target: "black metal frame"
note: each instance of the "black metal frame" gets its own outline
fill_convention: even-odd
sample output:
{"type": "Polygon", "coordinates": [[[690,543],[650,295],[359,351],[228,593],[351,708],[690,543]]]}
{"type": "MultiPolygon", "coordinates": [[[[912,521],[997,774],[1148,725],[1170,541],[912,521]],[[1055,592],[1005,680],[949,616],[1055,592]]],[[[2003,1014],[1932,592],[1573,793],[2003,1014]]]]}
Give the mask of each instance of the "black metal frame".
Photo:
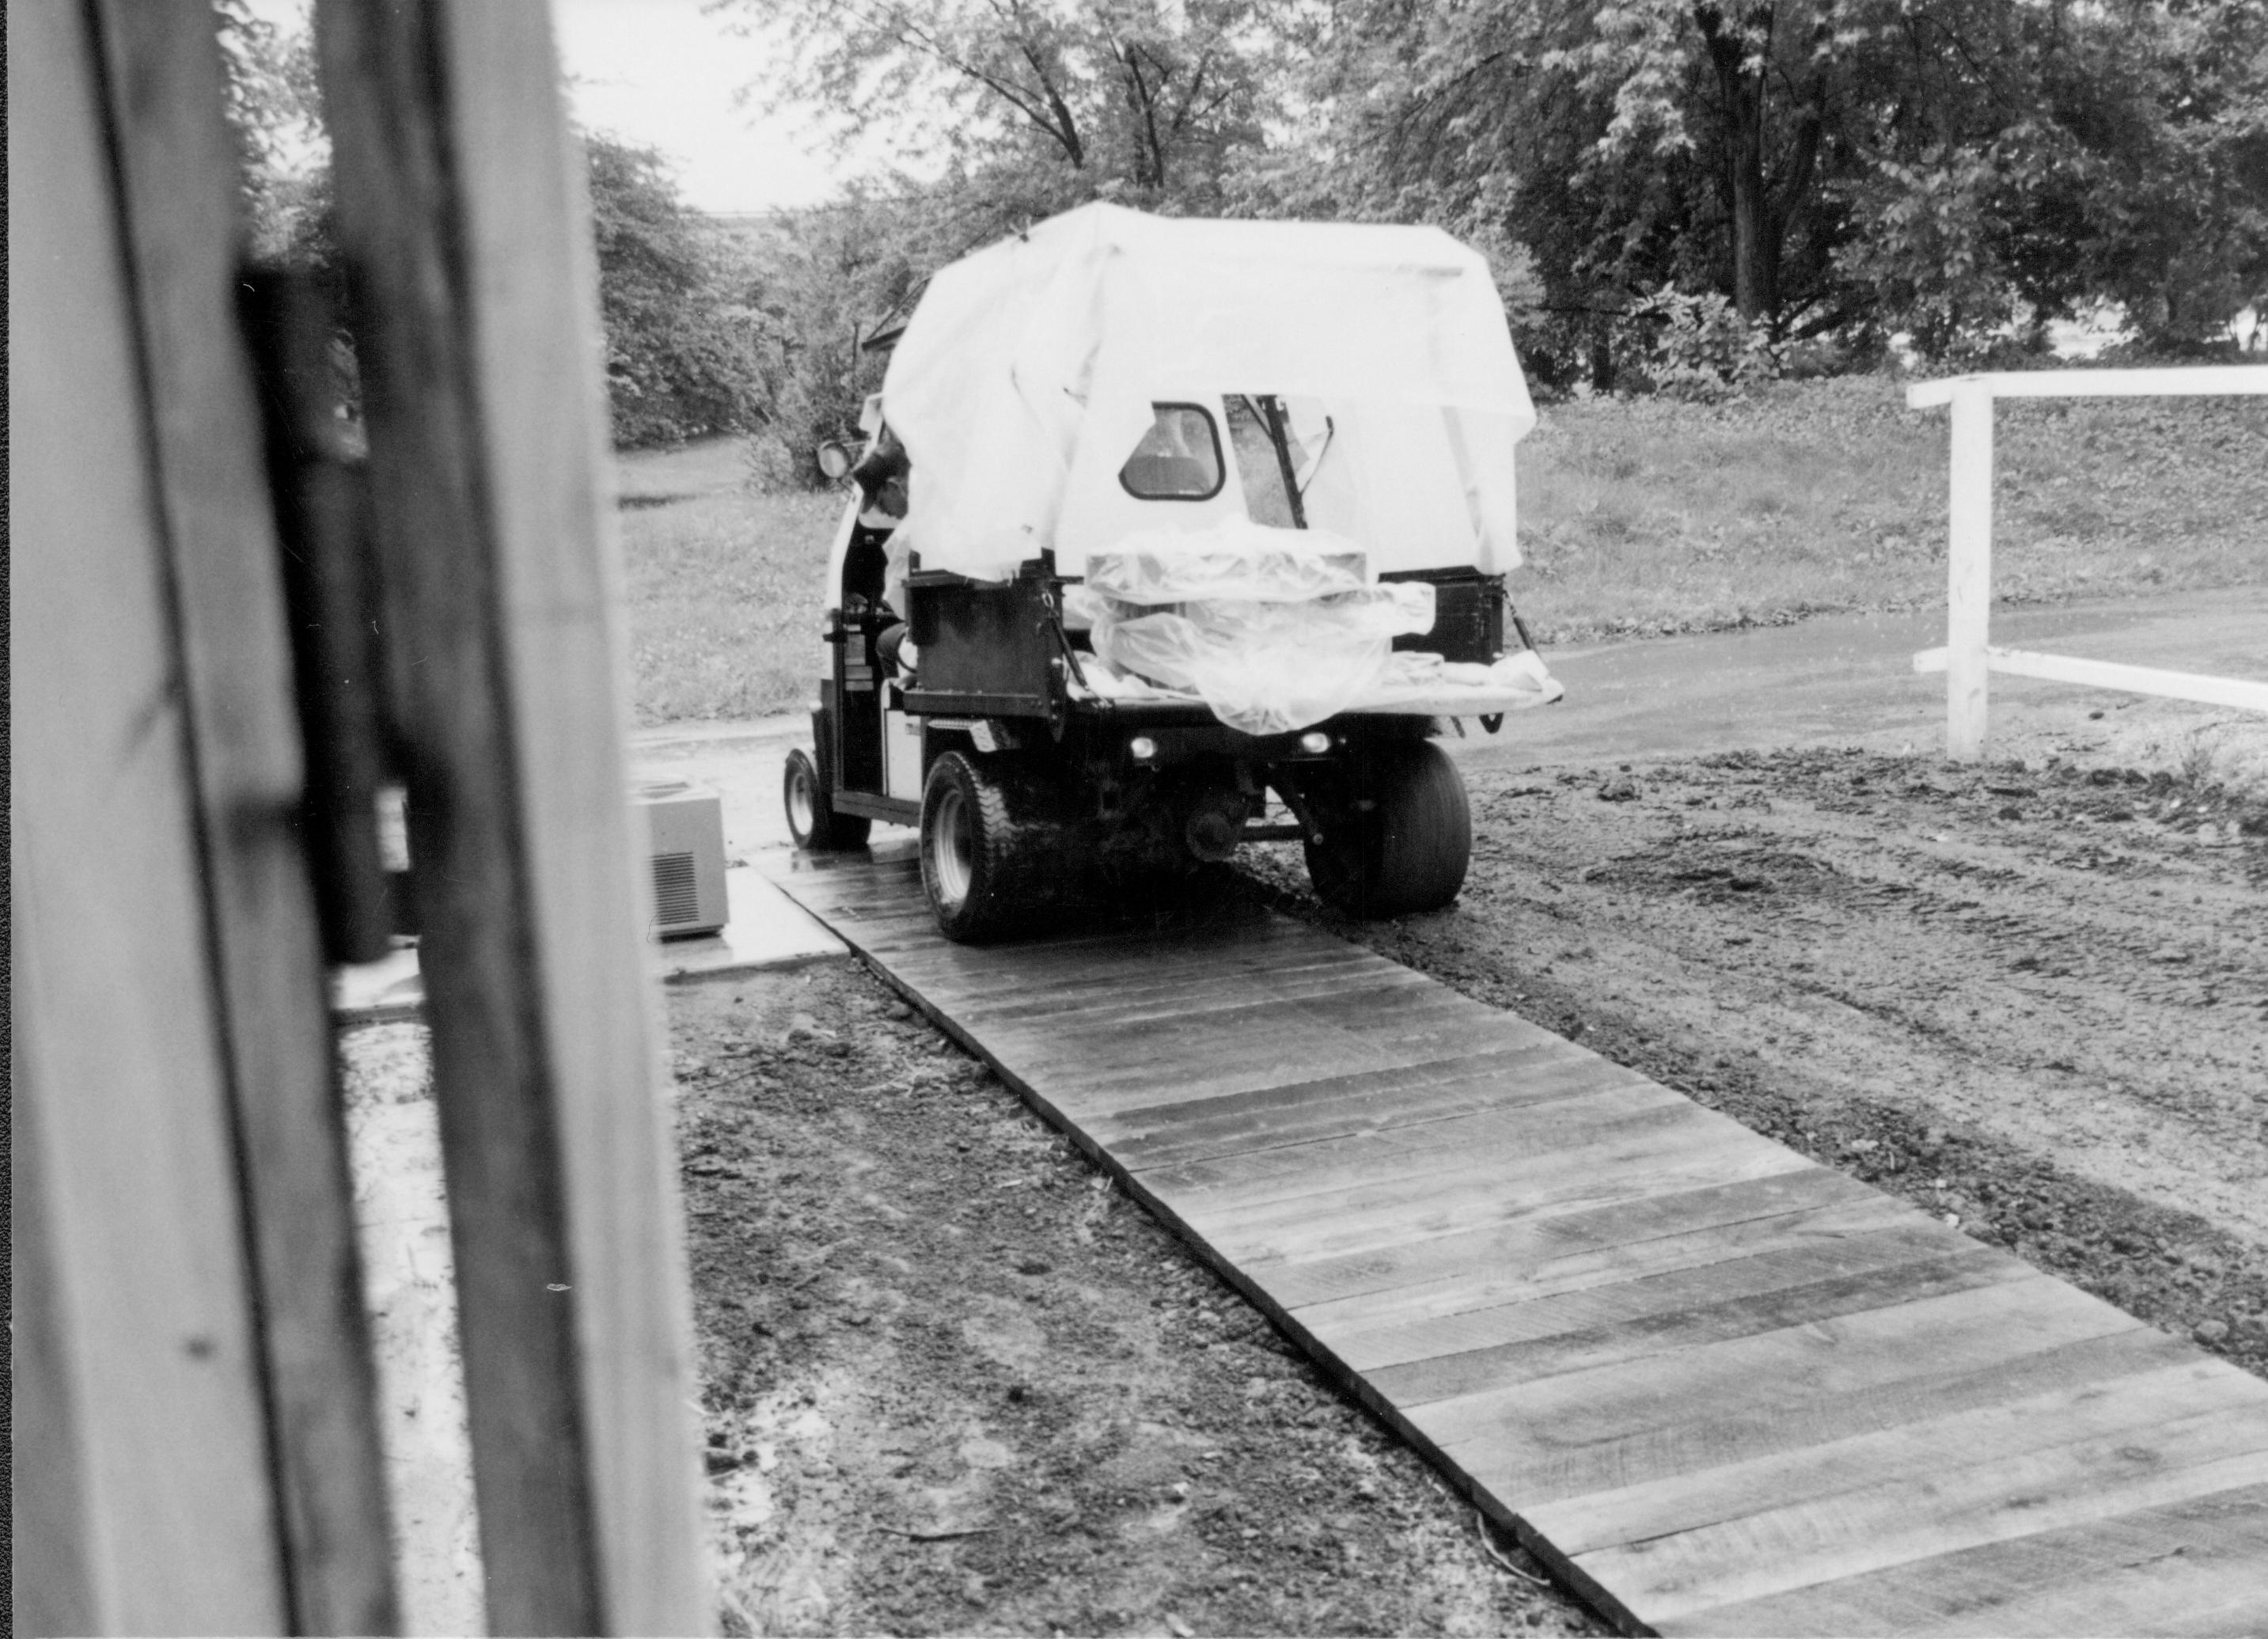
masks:
{"type": "MultiPolygon", "coordinates": [[[[1296,733],[1256,737],[1226,727],[1197,701],[1072,700],[1067,684],[1079,675],[1079,652],[1061,622],[1063,580],[1049,553],[1042,553],[1003,583],[914,568],[907,581],[909,636],[920,657],[917,678],[897,697],[907,714],[924,719],[924,767],[971,723],[986,722],[1016,744],[1054,743],[1065,762],[1120,783],[1199,762],[1220,759],[1259,768],[1343,761],[1370,742],[1431,733],[1431,720],[1346,715],[1296,733]],[[1301,742],[1316,731],[1329,737],[1328,749],[1310,752],[1301,742]],[[1135,759],[1129,743],[1138,735],[1152,742],[1149,757],[1135,759]]],[[[881,718],[893,683],[873,644],[893,617],[861,598],[828,625],[835,675],[821,685],[836,805],[842,812],[907,824],[918,823],[920,802],[883,794],[881,718]]],[[[1431,631],[1395,639],[1395,649],[1436,651],[1449,661],[1488,663],[1503,655],[1507,619],[1518,625],[1505,594],[1504,578],[1466,568],[1391,572],[1384,580],[1427,582],[1436,588],[1437,618],[1431,631]]]]}
{"type": "Polygon", "coordinates": [[[1504,655],[1508,602],[1505,577],[1468,569],[1389,572],[1380,576],[1382,582],[1430,582],[1436,593],[1436,620],[1426,633],[1398,635],[1392,643],[1395,650],[1436,652],[1451,663],[1490,664],[1504,655]]]}

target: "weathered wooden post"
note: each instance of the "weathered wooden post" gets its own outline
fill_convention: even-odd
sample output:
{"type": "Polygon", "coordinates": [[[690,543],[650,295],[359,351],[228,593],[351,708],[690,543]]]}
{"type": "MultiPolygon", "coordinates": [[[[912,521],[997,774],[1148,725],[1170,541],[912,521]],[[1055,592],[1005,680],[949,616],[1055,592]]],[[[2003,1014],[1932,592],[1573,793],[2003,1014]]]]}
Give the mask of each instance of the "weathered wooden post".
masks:
{"type": "Polygon", "coordinates": [[[103,0],[10,10],[11,572],[16,1330],[16,1620],[18,1632],[391,1632],[395,1618],[384,1489],[316,912],[301,836],[302,758],[251,362],[235,322],[239,185],[210,6],[202,0],[103,0]]]}
{"type": "Polygon", "coordinates": [[[489,1621],[495,1633],[700,1632],[714,1622],[703,1573],[688,1290],[644,932],[651,920],[627,798],[625,655],[615,623],[619,580],[607,486],[594,262],[544,0],[323,0],[315,14],[343,255],[359,302],[355,319],[394,696],[409,804],[414,884],[450,1207],[489,1621]]]}
{"type": "MultiPolygon", "coordinates": [[[[250,352],[237,325],[237,182],[209,0],[61,0],[10,8],[11,966],[15,1627],[35,1632],[374,1632],[396,1621],[369,1361],[334,1072],[305,774],[308,701],[296,689],[262,428],[250,352]]],[[[320,18],[345,233],[358,285],[387,594],[382,616],[416,815],[424,953],[458,1257],[491,1630],[495,1632],[701,1632],[713,1619],[702,1571],[686,1282],[629,808],[587,236],[541,0],[328,5],[320,18]]]]}

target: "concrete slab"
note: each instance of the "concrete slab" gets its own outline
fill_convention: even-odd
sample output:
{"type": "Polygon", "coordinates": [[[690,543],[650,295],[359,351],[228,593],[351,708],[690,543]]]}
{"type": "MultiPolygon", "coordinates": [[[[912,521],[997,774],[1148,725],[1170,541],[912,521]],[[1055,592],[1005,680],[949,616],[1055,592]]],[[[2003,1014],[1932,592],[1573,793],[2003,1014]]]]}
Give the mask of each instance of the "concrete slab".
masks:
{"type": "Polygon", "coordinates": [[[784,893],[755,866],[746,866],[726,872],[730,920],[718,935],[664,941],[658,949],[663,979],[672,981],[725,975],[848,955],[848,948],[831,930],[784,893]]]}
{"type": "MultiPolygon", "coordinates": [[[[831,931],[781,891],[756,867],[744,866],[727,870],[726,879],[730,920],[718,935],[660,941],[654,951],[658,971],[664,982],[679,982],[791,965],[846,956],[848,948],[831,931]]],[[[333,1013],[336,1023],[357,1025],[421,1017],[424,995],[415,948],[398,949],[379,963],[334,970],[333,1013]]]]}

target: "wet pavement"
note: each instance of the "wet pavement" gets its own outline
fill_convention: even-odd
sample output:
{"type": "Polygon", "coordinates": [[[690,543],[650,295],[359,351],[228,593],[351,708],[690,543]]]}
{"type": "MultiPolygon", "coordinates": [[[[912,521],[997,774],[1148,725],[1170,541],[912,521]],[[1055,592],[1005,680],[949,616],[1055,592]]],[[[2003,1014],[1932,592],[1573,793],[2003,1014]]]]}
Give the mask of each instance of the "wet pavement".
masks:
{"type": "MultiPolygon", "coordinates": [[[[1912,672],[1911,655],[1944,641],[1944,611],[1935,608],[1901,614],[1820,616],[1794,625],[1550,649],[1545,659],[1568,689],[1565,701],[1511,717],[1493,738],[1470,722],[1452,753],[1475,765],[1585,764],[1757,749],[1844,745],[1933,753],[1944,743],[1945,679],[1912,672]]],[[[2268,587],[1993,612],[1992,641],[2007,646],[2219,676],[2268,677],[2268,587]]],[[[631,757],[639,776],[696,779],[723,794],[727,860],[787,845],[779,789],[785,751],[809,740],[808,718],[799,714],[740,722],[672,725],[635,735],[631,757]]],[[[1992,679],[1993,754],[2010,754],[2054,739],[2107,749],[2225,723],[2268,735],[2268,718],[1998,675],[1992,679]]]]}
{"type": "MultiPolygon", "coordinates": [[[[1912,673],[1913,653],[1944,643],[1944,611],[1935,609],[1901,614],[1820,616],[1793,625],[1549,650],[1545,658],[1568,690],[1565,701],[1509,720],[1493,740],[1475,736],[1454,749],[1466,761],[1564,764],[1828,744],[1931,752],[1943,746],[1945,678],[1912,673]]],[[[2250,587],[2093,604],[1994,610],[1991,637],[1997,645],[2213,675],[2268,678],[2268,588],[2250,587]]],[[[2088,712],[2116,708],[2138,698],[1998,675],[1991,680],[1993,738],[2015,744],[2050,732],[2087,733],[2088,712]]],[[[2237,714],[2175,705],[2225,719],[2237,714]]]]}

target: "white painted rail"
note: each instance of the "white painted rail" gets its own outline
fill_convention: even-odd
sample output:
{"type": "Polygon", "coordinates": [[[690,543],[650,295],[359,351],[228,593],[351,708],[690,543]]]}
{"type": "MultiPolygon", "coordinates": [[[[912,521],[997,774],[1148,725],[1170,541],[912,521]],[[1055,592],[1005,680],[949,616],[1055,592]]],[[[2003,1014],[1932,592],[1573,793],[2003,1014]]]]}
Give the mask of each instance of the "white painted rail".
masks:
{"type": "Polygon", "coordinates": [[[2268,365],[2150,369],[1980,373],[1915,384],[1908,388],[1908,402],[1916,409],[1947,403],[1951,409],[1949,480],[1948,642],[1914,656],[1916,672],[1944,671],[1948,678],[1948,755],[1957,760],[1981,758],[1987,735],[1988,676],[1993,671],[2268,712],[2268,684],[1993,647],[1988,643],[1991,600],[1993,402],[1996,398],[2268,395],[2268,365]]]}

